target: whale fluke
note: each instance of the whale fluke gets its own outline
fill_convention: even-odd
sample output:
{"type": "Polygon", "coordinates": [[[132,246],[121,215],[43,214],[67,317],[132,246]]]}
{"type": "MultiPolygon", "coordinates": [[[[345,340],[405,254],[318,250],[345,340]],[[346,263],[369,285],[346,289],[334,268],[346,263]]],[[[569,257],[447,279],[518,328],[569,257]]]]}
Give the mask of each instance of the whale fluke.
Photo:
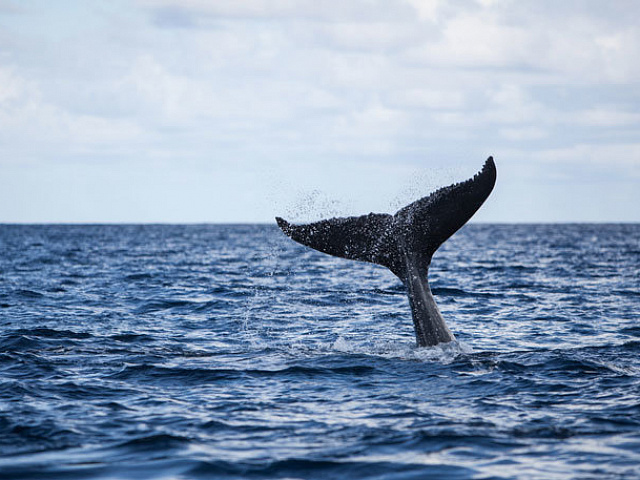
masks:
{"type": "Polygon", "coordinates": [[[428,284],[428,269],[433,255],[438,248],[470,219],[489,196],[495,184],[497,172],[493,158],[489,157],[480,171],[469,180],[438,189],[428,196],[418,200],[401,209],[394,215],[372,213],[358,217],[334,218],[308,224],[294,225],[277,216],[277,224],[287,236],[299,243],[325,253],[344,258],[375,263],[389,268],[407,286],[418,346],[429,346],[454,340],[435,303],[428,284]]]}
{"type": "Polygon", "coordinates": [[[276,221],[285,234],[297,242],[322,252],[339,257],[356,260],[365,261],[382,265],[392,269],[394,244],[395,240],[393,236],[393,216],[386,214],[371,214],[365,216],[342,218],[334,218],[304,225],[293,225],[277,216],[276,221]]]}

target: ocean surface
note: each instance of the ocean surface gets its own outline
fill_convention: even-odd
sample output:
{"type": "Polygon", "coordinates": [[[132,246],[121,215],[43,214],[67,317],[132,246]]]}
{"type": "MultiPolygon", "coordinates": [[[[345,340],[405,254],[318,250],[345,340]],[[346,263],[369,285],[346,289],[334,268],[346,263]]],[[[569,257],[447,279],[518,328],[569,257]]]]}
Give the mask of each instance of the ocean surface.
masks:
{"type": "Polygon", "coordinates": [[[0,478],[81,479],[622,479],[640,478],[640,225],[471,225],[466,226],[436,252],[430,271],[432,290],[457,342],[433,348],[416,348],[408,301],[400,282],[382,267],[335,258],[302,247],[281,234],[274,225],[21,226],[0,224],[0,478]]]}

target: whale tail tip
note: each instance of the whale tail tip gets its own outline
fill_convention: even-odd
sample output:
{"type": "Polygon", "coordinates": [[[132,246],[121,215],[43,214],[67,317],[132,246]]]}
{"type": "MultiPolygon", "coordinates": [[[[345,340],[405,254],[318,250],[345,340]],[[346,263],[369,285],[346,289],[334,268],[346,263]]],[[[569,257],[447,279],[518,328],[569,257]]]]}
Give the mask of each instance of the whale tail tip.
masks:
{"type": "Polygon", "coordinates": [[[276,222],[279,227],[284,233],[288,235],[291,229],[291,224],[282,218],[277,216],[275,218],[276,222]]]}

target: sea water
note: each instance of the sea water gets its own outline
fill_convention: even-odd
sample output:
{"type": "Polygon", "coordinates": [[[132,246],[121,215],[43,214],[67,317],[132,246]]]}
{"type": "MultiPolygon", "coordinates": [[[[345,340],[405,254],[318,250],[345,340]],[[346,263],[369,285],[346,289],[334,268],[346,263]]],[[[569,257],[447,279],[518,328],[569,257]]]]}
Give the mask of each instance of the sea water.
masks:
{"type": "Polygon", "coordinates": [[[0,226],[0,478],[87,479],[321,478],[326,479],[616,479],[640,477],[640,225],[469,225],[465,227],[438,250],[430,268],[431,287],[457,342],[432,348],[416,348],[407,296],[399,280],[382,267],[331,257],[297,245],[271,225],[0,226]]]}

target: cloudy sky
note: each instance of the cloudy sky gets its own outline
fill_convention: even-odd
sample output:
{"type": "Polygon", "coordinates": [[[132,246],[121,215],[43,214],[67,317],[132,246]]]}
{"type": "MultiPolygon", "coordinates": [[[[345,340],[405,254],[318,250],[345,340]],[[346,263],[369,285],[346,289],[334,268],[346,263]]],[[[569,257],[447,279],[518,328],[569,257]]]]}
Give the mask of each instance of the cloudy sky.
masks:
{"type": "Polygon", "coordinates": [[[0,222],[269,222],[277,213],[297,220],[394,210],[442,185],[472,176],[492,154],[499,169],[496,191],[474,219],[499,222],[640,221],[640,2],[633,0],[503,0],[242,0],[0,1],[0,222]]]}

